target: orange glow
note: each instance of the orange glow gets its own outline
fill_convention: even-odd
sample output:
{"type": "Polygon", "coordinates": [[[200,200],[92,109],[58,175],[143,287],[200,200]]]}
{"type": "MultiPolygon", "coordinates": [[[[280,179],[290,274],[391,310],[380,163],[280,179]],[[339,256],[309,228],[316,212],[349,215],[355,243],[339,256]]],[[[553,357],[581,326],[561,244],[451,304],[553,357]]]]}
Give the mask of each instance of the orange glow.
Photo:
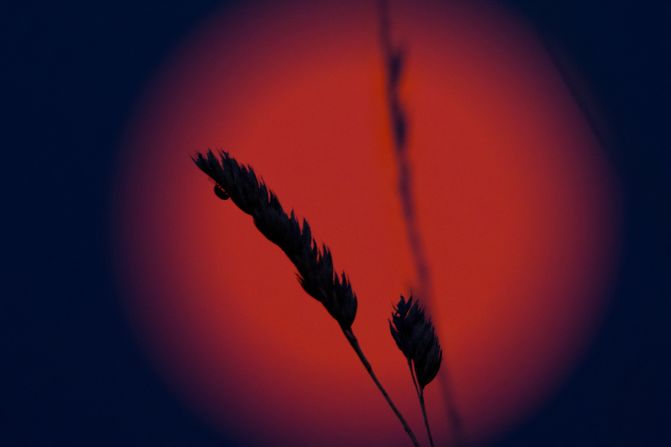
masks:
{"type": "MultiPolygon", "coordinates": [[[[375,2],[324,1],[249,6],[211,19],[180,49],[149,90],[128,135],[118,199],[119,259],[129,298],[129,313],[162,375],[198,411],[243,445],[407,446],[401,428],[324,309],[301,290],[288,259],[256,231],[250,219],[231,204],[217,199],[204,175],[190,162],[189,155],[210,148],[225,148],[242,163],[250,163],[289,208],[308,218],[317,238],[332,247],[336,268],[348,272],[360,302],[354,329],[376,371],[420,437],[423,425],[407,369],[389,334],[386,320],[399,294],[407,292],[414,278],[395,185],[395,172],[383,86],[383,69],[377,38],[375,2]]],[[[440,7],[428,2],[392,2],[394,35],[410,50],[404,96],[410,120],[410,144],[419,220],[433,276],[436,301],[431,304],[468,436],[479,442],[508,429],[548,397],[578,359],[598,321],[612,253],[613,225],[611,178],[586,125],[538,43],[519,24],[500,13],[473,7],[440,7]]],[[[438,385],[428,387],[427,404],[439,444],[449,439],[438,385]]]]}

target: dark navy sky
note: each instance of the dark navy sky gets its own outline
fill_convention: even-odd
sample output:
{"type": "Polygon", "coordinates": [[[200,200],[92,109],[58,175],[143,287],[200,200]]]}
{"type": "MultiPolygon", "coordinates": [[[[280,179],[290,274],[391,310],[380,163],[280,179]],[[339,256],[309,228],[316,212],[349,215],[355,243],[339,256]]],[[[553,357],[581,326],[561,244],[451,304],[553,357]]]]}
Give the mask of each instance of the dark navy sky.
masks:
{"type": "MultiPolygon", "coordinates": [[[[115,2],[47,1],[3,2],[0,6],[0,64],[4,201],[2,251],[6,267],[5,290],[0,301],[0,446],[234,446],[191,411],[162,383],[138,347],[120,306],[110,253],[110,201],[121,134],[135,101],[161,62],[192,28],[222,3],[210,0],[170,1],[119,0],[115,2]]],[[[507,0],[507,4],[531,21],[553,46],[561,48],[588,87],[609,133],[608,155],[619,176],[624,197],[621,260],[604,324],[587,356],[554,399],[535,416],[500,440],[495,447],[534,446],[671,446],[671,30],[671,2],[622,2],[507,0]]]]}

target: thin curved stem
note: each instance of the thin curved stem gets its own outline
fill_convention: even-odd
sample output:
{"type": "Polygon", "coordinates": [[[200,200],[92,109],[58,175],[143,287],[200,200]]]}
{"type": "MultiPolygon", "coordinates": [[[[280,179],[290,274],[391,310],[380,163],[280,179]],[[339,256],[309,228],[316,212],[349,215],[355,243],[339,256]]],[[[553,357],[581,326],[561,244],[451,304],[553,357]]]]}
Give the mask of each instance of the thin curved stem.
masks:
{"type": "Polygon", "coordinates": [[[412,430],[393,402],[373,371],[372,367],[362,351],[358,341],[351,328],[347,329],[342,328],[343,332],[348,341],[356,353],[364,367],[396,416],[399,420],[415,447],[420,447],[420,445],[412,430]]]}

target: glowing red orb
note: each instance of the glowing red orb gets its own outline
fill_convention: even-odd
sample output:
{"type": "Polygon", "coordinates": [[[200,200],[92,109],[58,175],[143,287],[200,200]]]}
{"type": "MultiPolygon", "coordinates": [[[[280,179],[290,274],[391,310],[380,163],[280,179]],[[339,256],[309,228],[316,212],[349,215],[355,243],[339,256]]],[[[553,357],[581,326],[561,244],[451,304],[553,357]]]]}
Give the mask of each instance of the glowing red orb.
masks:
{"type": "MultiPolygon", "coordinates": [[[[354,328],[376,371],[419,435],[423,432],[419,409],[405,364],[388,332],[387,319],[400,293],[405,293],[415,280],[396,190],[396,174],[384,93],[384,71],[379,47],[375,2],[323,1],[247,5],[210,19],[178,50],[150,88],[129,131],[118,200],[119,259],[129,298],[129,311],[160,371],[194,408],[243,445],[407,446],[402,430],[325,310],[301,290],[288,259],[256,231],[249,217],[214,196],[211,185],[188,157],[200,150],[224,148],[242,162],[251,164],[289,208],[308,218],[318,239],[332,248],[337,269],[348,272],[360,301],[354,328]]],[[[441,6],[428,2],[392,3],[394,35],[405,44],[409,57],[403,95],[410,121],[410,146],[419,222],[434,281],[433,315],[441,336],[457,402],[470,440],[482,441],[509,427],[547,398],[575,362],[597,324],[611,258],[613,210],[611,178],[583,118],[534,37],[510,17],[485,8],[441,6]]],[[[438,443],[450,439],[439,387],[433,384],[428,387],[428,406],[438,443]]]]}

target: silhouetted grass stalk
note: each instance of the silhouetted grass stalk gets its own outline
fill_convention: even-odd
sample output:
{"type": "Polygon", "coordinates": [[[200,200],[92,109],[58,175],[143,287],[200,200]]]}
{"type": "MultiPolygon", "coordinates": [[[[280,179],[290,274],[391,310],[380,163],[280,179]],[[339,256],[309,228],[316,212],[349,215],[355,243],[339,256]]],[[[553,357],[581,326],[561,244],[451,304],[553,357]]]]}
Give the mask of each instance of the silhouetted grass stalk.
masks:
{"type": "Polygon", "coordinates": [[[431,447],[435,447],[425,406],[424,389],[435,377],[439,372],[442,361],[442,350],[434,326],[418,303],[411,297],[407,300],[402,295],[389,320],[390,332],[397,346],[406,358],[412,380],[420,405],[425,426],[431,447]]]}
{"type": "MultiPolygon", "coordinates": [[[[412,174],[408,153],[408,124],[406,114],[401,102],[399,90],[403,71],[404,55],[402,49],[392,43],[389,8],[387,0],[378,0],[378,6],[381,48],[384,56],[386,80],[386,94],[391,125],[393,146],[396,160],[398,177],[398,192],[408,239],[418,281],[417,288],[420,295],[429,306],[433,299],[432,283],[429,265],[424,250],[417,221],[414,200],[412,174]]],[[[460,446],[465,444],[462,428],[461,416],[456,405],[451,387],[451,382],[447,368],[443,368],[441,375],[441,382],[443,398],[448,412],[449,423],[455,438],[455,445],[460,446]]],[[[425,421],[428,429],[428,423],[425,415],[425,421]]]]}
{"type": "Polygon", "coordinates": [[[352,329],[357,309],[357,298],[345,273],[338,274],[334,272],[330,249],[325,244],[319,246],[313,237],[308,221],[304,219],[301,226],[292,211],[288,216],[276,195],[256,175],[251,167],[240,164],[225,151],[221,151],[219,159],[209,150],[206,157],[199,153],[193,159],[196,165],[215,182],[214,193],[222,200],[230,199],[239,209],[253,217],[254,224],[263,235],[281,249],[297,269],[299,282],[306,293],[321,303],[332,317],[337,321],[344,335],[371,378],[398,419],[415,447],[420,446],[410,427],[376,376],[370,363],[364,354],[352,329]]]}
{"type": "Polygon", "coordinates": [[[403,73],[404,55],[402,48],[392,45],[388,5],[385,0],[380,0],[379,5],[380,29],[380,39],[385,64],[386,82],[386,95],[391,123],[392,138],[397,170],[397,188],[405,224],[406,232],[418,280],[418,294],[428,301],[432,299],[432,284],[430,272],[416,216],[416,209],[414,201],[413,180],[412,170],[410,165],[408,145],[408,126],[406,114],[401,102],[399,91],[400,84],[403,73]]]}

